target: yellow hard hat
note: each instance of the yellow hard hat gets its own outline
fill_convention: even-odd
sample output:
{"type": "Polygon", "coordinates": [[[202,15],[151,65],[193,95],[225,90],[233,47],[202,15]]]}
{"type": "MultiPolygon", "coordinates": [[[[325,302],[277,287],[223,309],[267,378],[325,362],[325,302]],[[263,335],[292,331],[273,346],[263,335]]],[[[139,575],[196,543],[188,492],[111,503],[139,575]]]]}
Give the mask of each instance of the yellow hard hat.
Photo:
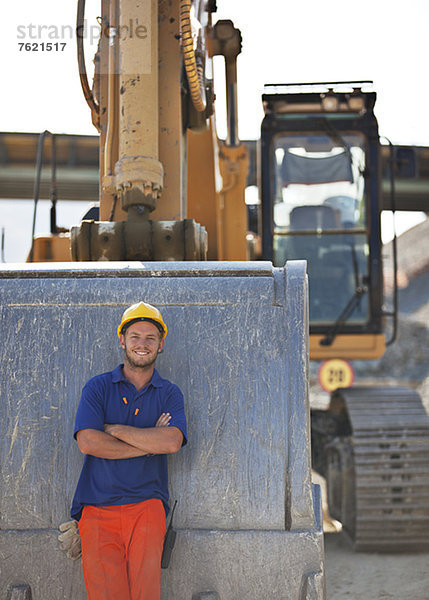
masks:
{"type": "Polygon", "coordinates": [[[125,310],[122,316],[121,322],[117,331],[119,338],[126,324],[130,324],[131,321],[140,321],[138,320],[153,322],[158,328],[162,334],[163,340],[167,334],[167,327],[162,318],[160,311],[155,307],[147,303],[141,302],[134,304],[125,310]]]}

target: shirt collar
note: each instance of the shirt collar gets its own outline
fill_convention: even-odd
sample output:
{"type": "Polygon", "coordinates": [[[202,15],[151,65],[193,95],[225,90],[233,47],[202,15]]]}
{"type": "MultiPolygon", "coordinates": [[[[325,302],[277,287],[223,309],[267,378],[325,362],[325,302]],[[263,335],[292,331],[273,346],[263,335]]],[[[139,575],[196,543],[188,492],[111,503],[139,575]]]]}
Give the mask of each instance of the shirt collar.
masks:
{"type": "Polygon", "coordinates": [[[163,383],[163,380],[155,368],[154,371],[154,372],[151,380],[149,384],[150,386],[150,384],[154,387],[162,387],[163,383]]]}
{"type": "MultiPolygon", "coordinates": [[[[129,381],[125,377],[122,369],[124,364],[119,364],[112,372],[112,383],[118,383],[122,381],[129,381]]],[[[154,369],[153,375],[150,381],[146,387],[150,385],[154,387],[162,387],[163,383],[163,380],[156,369],[154,369]]]]}
{"type": "Polygon", "coordinates": [[[112,382],[114,383],[118,383],[121,381],[126,381],[126,379],[123,374],[122,368],[124,364],[119,364],[112,372],[112,382]]]}

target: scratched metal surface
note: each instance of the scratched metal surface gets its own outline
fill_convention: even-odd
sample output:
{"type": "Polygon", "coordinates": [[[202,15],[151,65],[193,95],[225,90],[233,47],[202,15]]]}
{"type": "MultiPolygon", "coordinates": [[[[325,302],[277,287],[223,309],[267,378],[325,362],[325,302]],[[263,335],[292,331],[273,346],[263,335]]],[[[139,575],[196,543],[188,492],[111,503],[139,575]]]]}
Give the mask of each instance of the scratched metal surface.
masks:
{"type": "MultiPolygon", "coordinates": [[[[184,392],[188,421],[189,444],[170,460],[170,495],[179,502],[174,521],[188,541],[188,558],[196,563],[188,567],[198,572],[205,545],[192,533],[201,530],[233,532],[258,531],[268,541],[267,532],[284,532],[284,561],[295,530],[312,532],[300,546],[301,568],[288,592],[298,589],[303,573],[311,573],[321,562],[321,534],[315,522],[310,474],[308,412],[306,388],[307,350],[306,280],[304,263],[290,263],[287,269],[273,269],[269,263],[189,264],[166,263],[151,266],[133,265],[126,269],[113,265],[97,272],[93,266],[83,266],[77,278],[70,268],[12,269],[0,276],[1,302],[0,318],[3,335],[3,362],[1,371],[0,434],[0,556],[4,554],[11,539],[16,536],[15,551],[25,546],[24,538],[32,531],[32,547],[37,547],[37,529],[52,541],[53,531],[67,516],[82,461],[71,435],[81,388],[90,376],[114,368],[122,358],[115,330],[125,306],[142,299],[159,307],[169,328],[166,347],[157,364],[161,374],[178,384],[184,392]]],[[[16,559],[7,561],[9,566],[0,580],[2,594],[12,579],[33,581],[33,598],[81,598],[72,568],[55,551],[48,564],[68,574],[51,595],[41,594],[30,564],[18,566],[16,559]]],[[[177,595],[177,574],[172,567],[165,579],[163,597],[179,600],[201,591],[180,583],[181,595],[177,595]]],[[[234,558],[237,548],[236,542],[226,544],[225,569],[234,558]]],[[[270,541],[261,543],[266,552],[270,541]]]]}
{"type": "Polygon", "coordinates": [[[320,539],[316,532],[259,531],[179,530],[177,546],[174,551],[171,562],[171,567],[163,573],[161,600],[192,600],[203,592],[215,591],[221,600],[248,600],[319,600],[324,597],[322,569],[324,569],[317,551],[320,547],[320,539]]]}

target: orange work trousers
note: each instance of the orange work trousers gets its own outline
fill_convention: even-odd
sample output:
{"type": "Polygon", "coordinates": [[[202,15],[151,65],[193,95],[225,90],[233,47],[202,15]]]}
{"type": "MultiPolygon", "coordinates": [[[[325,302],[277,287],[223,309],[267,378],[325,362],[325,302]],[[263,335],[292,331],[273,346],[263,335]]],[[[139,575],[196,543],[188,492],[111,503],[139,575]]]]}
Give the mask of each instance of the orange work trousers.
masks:
{"type": "Polygon", "coordinates": [[[82,546],[83,571],[88,600],[160,600],[160,567],[163,544],[166,528],[166,518],[162,501],[157,498],[145,501],[126,505],[103,507],[85,506],[79,524],[82,546]]]}

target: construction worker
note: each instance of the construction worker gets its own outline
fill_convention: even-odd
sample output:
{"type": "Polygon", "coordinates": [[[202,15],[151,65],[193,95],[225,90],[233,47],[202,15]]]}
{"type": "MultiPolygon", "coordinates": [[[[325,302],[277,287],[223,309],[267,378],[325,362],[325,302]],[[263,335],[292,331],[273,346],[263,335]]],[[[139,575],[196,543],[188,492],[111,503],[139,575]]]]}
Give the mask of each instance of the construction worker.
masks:
{"type": "Polygon", "coordinates": [[[74,434],[80,450],[86,456],[73,501],[71,515],[77,521],[82,543],[83,574],[89,600],[160,600],[160,567],[168,508],[168,488],[167,455],[178,451],[186,442],[186,423],[182,393],[177,386],[162,378],[154,367],[157,356],[163,350],[167,328],[158,309],[141,301],[124,311],[117,333],[124,353],[124,363],[112,371],[93,378],[84,386],[76,417],[74,434]]]}

